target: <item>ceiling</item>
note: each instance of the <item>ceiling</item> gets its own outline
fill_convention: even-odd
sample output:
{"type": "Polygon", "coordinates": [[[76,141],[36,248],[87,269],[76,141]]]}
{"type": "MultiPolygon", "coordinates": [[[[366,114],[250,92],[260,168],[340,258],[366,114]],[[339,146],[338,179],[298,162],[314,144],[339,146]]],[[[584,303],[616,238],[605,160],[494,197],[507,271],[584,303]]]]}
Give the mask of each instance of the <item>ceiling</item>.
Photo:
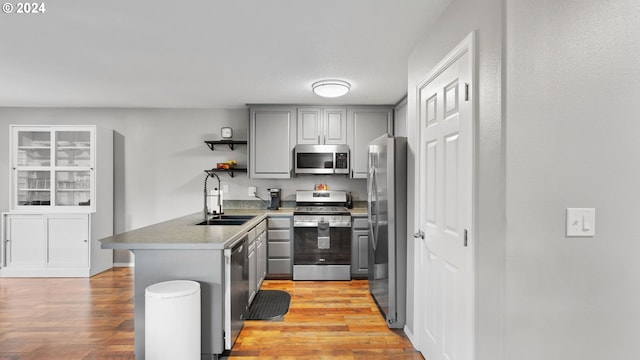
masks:
{"type": "Polygon", "coordinates": [[[394,104],[407,93],[407,58],[414,44],[451,0],[172,0],[57,0],[44,3],[46,12],[36,14],[0,13],[0,107],[133,107],[176,108],[238,108],[257,103],[341,104],[394,104]],[[322,100],[311,92],[311,83],[324,78],[339,78],[352,83],[352,91],[341,99],[322,100]]]}

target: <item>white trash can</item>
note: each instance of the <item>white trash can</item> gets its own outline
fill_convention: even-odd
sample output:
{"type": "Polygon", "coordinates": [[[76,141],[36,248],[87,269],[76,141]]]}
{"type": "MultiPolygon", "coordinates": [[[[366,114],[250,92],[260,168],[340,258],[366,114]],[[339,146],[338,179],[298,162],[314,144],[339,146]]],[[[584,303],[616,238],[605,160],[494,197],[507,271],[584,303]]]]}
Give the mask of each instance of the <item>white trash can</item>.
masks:
{"type": "Polygon", "coordinates": [[[145,360],[174,360],[178,359],[191,360],[201,360],[201,307],[200,284],[194,281],[182,280],[173,280],[154,284],[147,287],[145,291],[145,360]]]}

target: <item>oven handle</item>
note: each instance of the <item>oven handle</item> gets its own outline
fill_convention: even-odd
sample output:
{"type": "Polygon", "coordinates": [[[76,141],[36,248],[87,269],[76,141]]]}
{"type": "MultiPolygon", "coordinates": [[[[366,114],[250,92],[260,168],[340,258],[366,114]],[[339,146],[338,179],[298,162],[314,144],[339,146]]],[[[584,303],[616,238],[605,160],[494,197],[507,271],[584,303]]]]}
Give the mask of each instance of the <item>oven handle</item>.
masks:
{"type": "MultiPolygon", "coordinates": [[[[295,222],[294,220],[294,228],[317,228],[318,226],[318,222],[295,222]]],[[[344,221],[346,222],[331,223],[330,221],[329,226],[330,228],[341,227],[345,227],[350,228],[352,224],[351,225],[351,221],[344,221]]]]}

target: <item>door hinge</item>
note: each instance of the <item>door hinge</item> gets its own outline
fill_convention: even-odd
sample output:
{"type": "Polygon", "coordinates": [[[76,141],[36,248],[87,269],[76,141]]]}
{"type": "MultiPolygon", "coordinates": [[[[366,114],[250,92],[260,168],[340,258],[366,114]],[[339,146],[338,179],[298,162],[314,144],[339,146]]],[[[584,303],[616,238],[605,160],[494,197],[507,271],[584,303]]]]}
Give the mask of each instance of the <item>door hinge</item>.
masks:
{"type": "Polygon", "coordinates": [[[469,101],[469,83],[465,83],[465,101],[469,101]]]}
{"type": "Polygon", "coordinates": [[[467,229],[464,229],[464,247],[467,247],[468,245],[468,233],[467,229]]]}

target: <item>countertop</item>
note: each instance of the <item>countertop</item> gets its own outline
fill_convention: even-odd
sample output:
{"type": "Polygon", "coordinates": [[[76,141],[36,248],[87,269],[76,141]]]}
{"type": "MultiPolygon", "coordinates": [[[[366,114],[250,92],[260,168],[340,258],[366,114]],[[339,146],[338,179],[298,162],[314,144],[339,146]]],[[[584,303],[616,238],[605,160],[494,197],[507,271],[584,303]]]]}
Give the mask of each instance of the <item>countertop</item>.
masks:
{"type": "MultiPolygon", "coordinates": [[[[255,215],[255,217],[242,225],[206,226],[194,225],[203,220],[200,212],[133,230],[101,239],[101,248],[108,249],[151,250],[171,249],[176,250],[182,249],[187,250],[199,249],[212,250],[221,250],[233,246],[235,242],[241,239],[243,235],[269,216],[293,216],[293,208],[284,208],[277,210],[251,209],[225,209],[225,215],[255,215]]],[[[353,216],[362,216],[367,214],[367,208],[350,209],[353,216]]]]}

